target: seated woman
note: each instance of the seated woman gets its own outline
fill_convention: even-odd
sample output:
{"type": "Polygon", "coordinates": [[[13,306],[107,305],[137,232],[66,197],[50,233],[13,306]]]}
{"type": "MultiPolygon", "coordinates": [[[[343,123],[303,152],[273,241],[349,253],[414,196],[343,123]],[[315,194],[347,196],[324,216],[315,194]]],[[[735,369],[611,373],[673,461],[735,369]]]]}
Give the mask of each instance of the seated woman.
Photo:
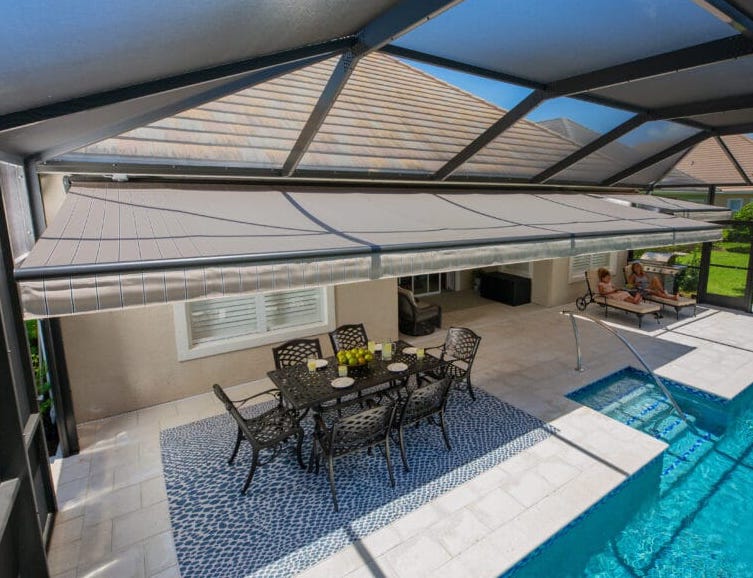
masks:
{"type": "Polygon", "coordinates": [[[616,289],[611,282],[611,274],[607,268],[600,268],[598,271],[598,279],[599,277],[598,290],[599,294],[608,298],[620,301],[626,301],[634,304],[638,304],[643,300],[643,296],[639,292],[632,296],[628,291],[616,289]]]}
{"type": "Polygon", "coordinates": [[[640,262],[634,262],[631,266],[631,274],[628,278],[628,283],[634,286],[644,297],[652,295],[658,296],[667,299],[677,300],[679,296],[670,294],[665,291],[659,278],[655,276],[649,277],[645,272],[640,262]]]}

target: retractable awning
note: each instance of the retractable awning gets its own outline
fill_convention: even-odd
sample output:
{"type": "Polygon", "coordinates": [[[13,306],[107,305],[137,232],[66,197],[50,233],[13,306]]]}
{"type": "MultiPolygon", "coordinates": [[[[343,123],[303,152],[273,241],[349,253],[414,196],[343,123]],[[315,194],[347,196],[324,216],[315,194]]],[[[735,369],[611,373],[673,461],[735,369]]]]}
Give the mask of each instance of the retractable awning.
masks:
{"type": "Polygon", "coordinates": [[[679,244],[720,239],[720,227],[664,213],[651,212],[582,194],[394,190],[231,186],[211,184],[74,183],[58,214],[15,274],[27,317],[45,317],[239,294],[328,285],[633,248],[679,244]]]}
{"type": "Polygon", "coordinates": [[[640,194],[629,194],[623,195],[611,193],[602,197],[612,201],[644,209],[666,213],[702,221],[722,221],[730,219],[732,215],[730,209],[724,207],[697,203],[678,199],[640,194]]]}

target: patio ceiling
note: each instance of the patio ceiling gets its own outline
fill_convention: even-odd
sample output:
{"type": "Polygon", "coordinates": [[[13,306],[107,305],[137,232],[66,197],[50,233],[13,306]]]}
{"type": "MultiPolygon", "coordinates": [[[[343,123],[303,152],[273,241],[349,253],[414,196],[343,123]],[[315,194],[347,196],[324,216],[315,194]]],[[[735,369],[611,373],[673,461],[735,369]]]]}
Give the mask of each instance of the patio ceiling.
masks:
{"type": "MultiPolygon", "coordinates": [[[[12,80],[0,88],[0,158],[17,163],[47,160],[235,92],[281,78],[324,57],[335,57],[310,109],[289,133],[267,167],[249,163],[225,172],[214,166],[177,158],[168,166],[153,166],[153,174],[184,166],[186,172],[275,177],[392,179],[647,186],[670,180],[712,184],[731,175],[677,173],[672,167],[710,139],[753,132],[753,92],[747,82],[753,69],[753,23],[750,2],[717,0],[667,0],[648,3],[642,0],[593,0],[577,3],[549,0],[533,3],[501,3],[491,0],[412,2],[340,2],[309,2],[305,11],[296,2],[220,2],[186,8],[175,3],[129,3],[128,9],[101,14],[87,3],[38,11],[30,4],[4,7],[3,57],[0,74],[12,80]],[[468,122],[474,129],[458,137],[453,149],[431,155],[422,165],[363,158],[342,170],[321,162],[316,150],[342,107],[346,94],[357,94],[367,104],[376,97],[366,89],[383,81],[368,58],[375,50],[473,75],[504,86],[523,87],[530,92],[511,107],[498,107],[495,117],[482,105],[468,122]],[[515,172],[498,156],[542,107],[561,98],[628,115],[595,131],[591,138],[548,149],[526,172],[515,172]],[[614,159],[607,151],[613,144],[631,146],[630,156],[614,159]]],[[[436,122],[434,140],[440,141],[453,131],[440,128],[446,112],[426,96],[426,113],[436,122]]],[[[543,150],[537,141],[515,154],[534,157],[543,150]]],[[[261,139],[249,146],[265,155],[268,145],[261,139]]],[[[130,160],[113,155],[110,166],[130,160]]],[[[738,170],[738,177],[733,184],[747,184],[738,170]]]]}
{"type": "Polygon", "coordinates": [[[414,189],[375,190],[354,187],[349,189],[232,186],[212,184],[84,183],[74,184],[58,214],[15,274],[27,316],[57,316],[107,309],[361,281],[641,247],[672,245],[719,239],[721,229],[715,225],[672,215],[670,211],[648,211],[593,195],[529,192],[490,193],[448,190],[441,193],[414,189]]]}

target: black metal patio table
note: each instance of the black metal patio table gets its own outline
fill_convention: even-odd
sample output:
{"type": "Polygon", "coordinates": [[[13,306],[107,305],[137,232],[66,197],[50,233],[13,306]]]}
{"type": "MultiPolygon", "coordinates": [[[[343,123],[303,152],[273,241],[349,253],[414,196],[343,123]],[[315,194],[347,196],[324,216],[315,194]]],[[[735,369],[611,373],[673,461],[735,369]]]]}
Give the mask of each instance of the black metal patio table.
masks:
{"type": "Polygon", "coordinates": [[[402,351],[411,345],[404,341],[397,341],[394,345],[394,352],[391,360],[384,360],[380,352],[376,352],[374,360],[363,366],[348,366],[348,376],[354,378],[354,383],[346,388],[336,388],[331,385],[332,381],[338,377],[338,361],[335,356],[329,357],[327,366],[310,372],[306,364],[300,364],[268,372],[268,376],[280,391],[283,398],[295,409],[299,411],[320,407],[327,402],[334,401],[358,392],[369,395],[371,389],[375,393],[383,393],[385,388],[377,389],[382,385],[394,383],[392,387],[396,389],[403,386],[411,376],[435,370],[446,363],[426,352],[424,359],[419,361],[415,354],[407,354],[402,351]],[[398,372],[390,371],[387,366],[400,362],[406,364],[408,369],[398,372]]]}

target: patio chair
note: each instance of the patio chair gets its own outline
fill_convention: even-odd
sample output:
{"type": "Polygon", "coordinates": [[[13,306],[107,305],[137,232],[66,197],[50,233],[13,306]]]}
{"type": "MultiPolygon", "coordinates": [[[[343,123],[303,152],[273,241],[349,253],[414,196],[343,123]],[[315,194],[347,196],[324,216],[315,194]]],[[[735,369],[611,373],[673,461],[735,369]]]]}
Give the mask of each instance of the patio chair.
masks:
{"type": "Polygon", "coordinates": [[[425,418],[431,424],[438,425],[441,429],[445,445],[449,451],[451,447],[445,424],[444,415],[448,396],[452,382],[451,376],[443,379],[423,385],[411,391],[406,399],[398,405],[395,426],[398,432],[400,450],[405,472],[410,470],[408,463],[404,439],[404,428],[412,424],[417,424],[425,418]],[[438,423],[433,419],[438,415],[438,423]]]}
{"type": "Polygon", "coordinates": [[[281,369],[295,365],[306,363],[310,357],[319,358],[323,357],[320,343],[318,339],[294,339],[286,342],[279,346],[272,349],[273,356],[276,369],[281,369]]]}
{"type": "Polygon", "coordinates": [[[219,384],[213,384],[213,390],[237,424],[238,428],[236,440],[232,454],[227,463],[232,464],[238,452],[242,439],[248,441],[252,448],[252,460],[248,475],[240,493],[245,494],[252,481],[256,468],[268,463],[276,456],[284,442],[294,435],[297,439],[296,456],[301,469],[305,467],[302,457],[302,445],[304,433],[299,424],[298,417],[295,412],[284,407],[279,401],[277,390],[270,390],[256,394],[240,400],[230,400],[219,384]],[[243,418],[238,409],[251,399],[259,398],[264,395],[270,395],[278,399],[278,404],[273,408],[251,418],[243,418]],[[263,450],[271,450],[272,453],[266,461],[260,462],[260,454],[263,450]]]}
{"type": "Polygon", "coordinates": [[[437,328],[441,327],[442,314],[440,305],[426,303],[415,299],[413,292],[398,286],[398,306],[399,328],[400,332],[413,336],[418,336],[431,334],[437,328]]]}
{"type": "Polygon", "coordinates": [[[629,302],[612,299],[598,293],[598,271],[594,269],[585,272],[585,276],[587,291],[586,295],[576,299],[576,307],[581,311],[585,310],[588,305],[592,303],[596,303],[605,308],[605,317],[608,317],[609,308],[617,309],[629,313],[635,314],[638,318],[638,327],[641,328],[643,316],[647,314],[653,314],[659,324],[661,307],[659,304],[645,301],[635,304],[629,302]]]}
{"type": "Polygon", "coordinates": [[[320,454],[327,457],[329,481],[335,512],[339,511],[334,472],[334,460],[363,449],[370,451],[373,446],[383,446],[391,485],[394,488],[395,483],[390,456],[389,438],[395,413],[395,403],[380,405],[374,405],[353,415],[342,417],[328,427],[320,415],[315,415],[315,425],[314,438],[309,463],[309,470],[315,468],[318,474],[320,454]]]}
{"type": "Polygon", "coordinates": [[[350,324],[343,325],[330,332],[329,335],[333,350],[336,353],[341,350],[346,350],[358,347],[366,347],[368,342],[368,338],[363,324],[350,324]]]}
{"type": "MultiPolygon", "coordinates": [[[[662,310],[665,305],[675,308],[676,316],[679,321],[679,314],[681,309],[687,307],[693,307],[693,315],[695,318],[697,311],[697,303],[696,299],[686,297],[678,295],[676,299],[671,299],[648,293],[650,294],[643,295],[645,299],[662,305],[662,310]]],[[[631,268],[632,264],[629,264],[622,268],[626,284],[632,273],[631,268]]]]}
{"type": "Polygon", "coordinates": [[[452,378],[455,385],[460,386],[465,385],[469,394],[474,401],[476,399],[471,382],[471,371],[480,342],[482,338],[470,329],[458,327],[450,327],[448,331],[443,346],[428,349],[441,349],[440,359],[449,362],[439,370],[428,374],[432,378],[437,379],[452,378]]]}

